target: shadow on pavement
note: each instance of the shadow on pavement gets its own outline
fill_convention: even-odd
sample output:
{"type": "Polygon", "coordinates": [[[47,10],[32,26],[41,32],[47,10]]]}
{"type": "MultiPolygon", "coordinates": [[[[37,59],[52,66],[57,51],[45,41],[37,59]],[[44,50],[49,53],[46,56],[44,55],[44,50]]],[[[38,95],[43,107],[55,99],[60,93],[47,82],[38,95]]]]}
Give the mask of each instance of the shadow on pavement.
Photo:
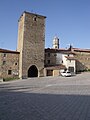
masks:
{"type": "Polygon", "coordinates": [[[66,95],[46,94],[30,93],[18,92],[6,91],[2,91],[4,92],[0,92],[0,120],[90,120],[90,96],[78,95],[66,95]]]}

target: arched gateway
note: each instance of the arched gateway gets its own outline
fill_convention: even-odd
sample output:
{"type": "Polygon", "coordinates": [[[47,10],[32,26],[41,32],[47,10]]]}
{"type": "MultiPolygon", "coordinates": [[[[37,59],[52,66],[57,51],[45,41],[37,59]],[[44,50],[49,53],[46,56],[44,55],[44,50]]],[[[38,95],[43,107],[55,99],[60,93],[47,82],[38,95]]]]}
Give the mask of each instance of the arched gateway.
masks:
{"type": "Polygon", "coordinates": [[[38,77],[38,70],[36,66],[34,65],[32,65],[28,70],[28,77],[38,77]]]}

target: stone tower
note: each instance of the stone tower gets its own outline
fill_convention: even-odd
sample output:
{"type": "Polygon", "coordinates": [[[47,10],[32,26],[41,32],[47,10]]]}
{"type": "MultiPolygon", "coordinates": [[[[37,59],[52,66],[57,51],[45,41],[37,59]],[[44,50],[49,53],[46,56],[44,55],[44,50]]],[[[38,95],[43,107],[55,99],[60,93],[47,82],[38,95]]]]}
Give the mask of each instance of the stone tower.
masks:
{"type": "Polygon", "coordinates": [[[53,40],[53,48],[55,49],[59,49],[59,38],[55,36],[53,40]]]}
{"type": "Polygon", "coordinates": [[[46,17],[44,16],[31,13],[27,12],[24,12],[21,16],[19,20],[18,27],[18,38],[17,51],[20,52],[19,65],[19,77],[22,78],[33,77],[37,77],[44,76],[44,56],[45,40],[45,19],[46,17]]]}

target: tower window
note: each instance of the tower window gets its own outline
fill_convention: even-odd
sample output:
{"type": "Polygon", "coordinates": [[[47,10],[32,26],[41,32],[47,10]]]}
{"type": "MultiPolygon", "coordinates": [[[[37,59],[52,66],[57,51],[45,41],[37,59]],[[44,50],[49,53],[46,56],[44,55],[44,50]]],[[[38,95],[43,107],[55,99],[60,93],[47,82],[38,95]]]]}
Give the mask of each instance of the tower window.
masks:
{"type": "Polygon", "coordinates": [[[35,21],[37,21],[37,17],[35,15],[33,19],[35,21]]]}

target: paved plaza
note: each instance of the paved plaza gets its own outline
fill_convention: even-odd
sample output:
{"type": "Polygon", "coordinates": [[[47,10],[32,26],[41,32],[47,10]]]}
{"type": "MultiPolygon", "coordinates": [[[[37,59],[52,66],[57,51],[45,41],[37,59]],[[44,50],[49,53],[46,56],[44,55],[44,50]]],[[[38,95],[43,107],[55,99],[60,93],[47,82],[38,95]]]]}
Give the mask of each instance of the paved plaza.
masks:
{"type": "Polygon", "coordinates": [[[0,120],[90,120],[90,73],[82,73],[84,74],[79,74],[75,76],[71,77],[60,77],[62,76],[54,77],[50,77],[34,78],[19,80],[17,80],[9,82],[0,82],[0,120]]]}

